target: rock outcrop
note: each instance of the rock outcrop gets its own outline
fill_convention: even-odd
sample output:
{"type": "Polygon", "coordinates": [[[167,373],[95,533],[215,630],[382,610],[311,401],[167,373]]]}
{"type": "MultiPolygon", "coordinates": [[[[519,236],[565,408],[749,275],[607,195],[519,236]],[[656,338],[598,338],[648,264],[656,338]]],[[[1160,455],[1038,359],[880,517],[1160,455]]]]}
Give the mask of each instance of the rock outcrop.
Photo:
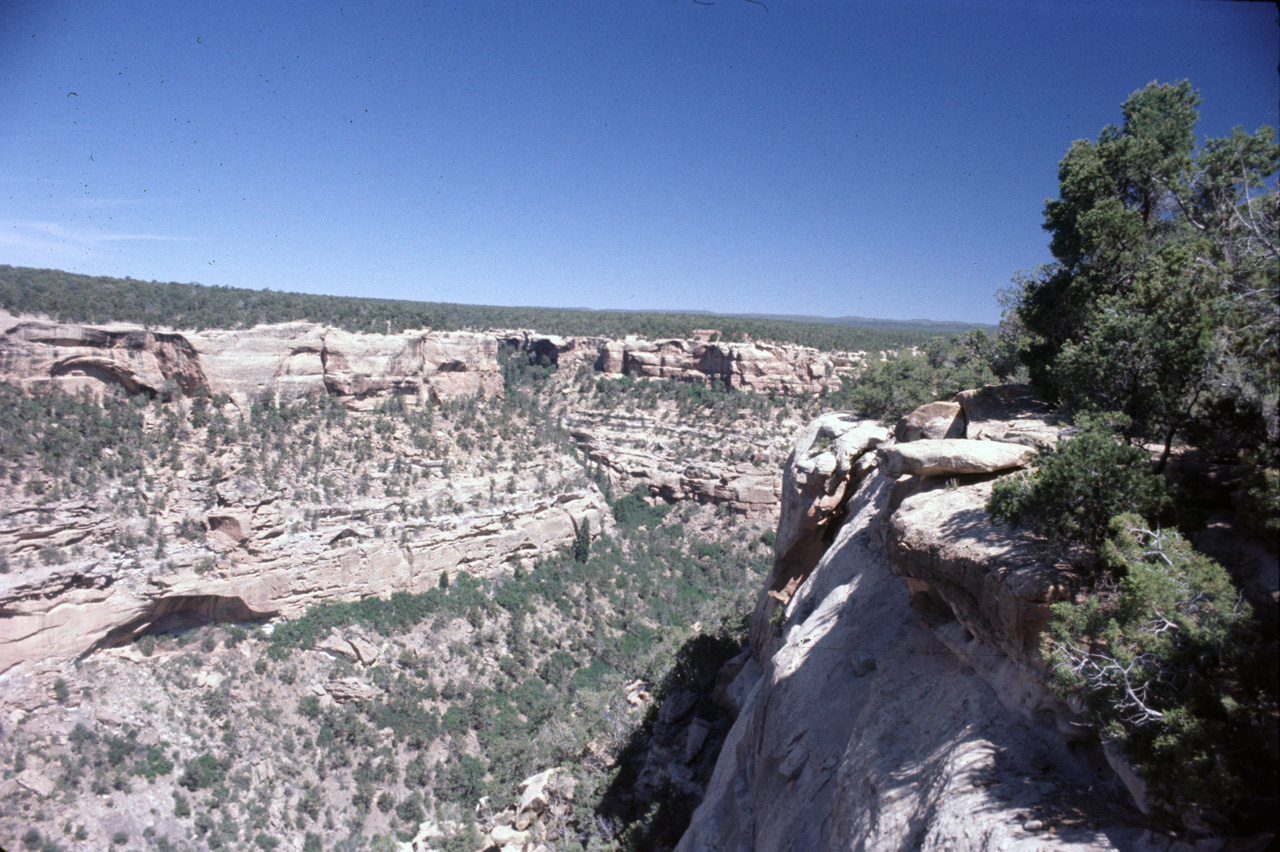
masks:
{"type": "MultiPolygon", "coordinates": [[[[82,655],[97,647],[124,642],[152,628],[207,621],[249,621],[277,616],[296,617],[313,605],[399,591],[418,592],[437,586],[442,573],[463,570],[485,576],[511,568],[511,564],[570,546],[584,517],[596,533],[609,528],[609,511],[597,489],[592,488],[533,499],[500,509],[460,513],[427,526],[377,531],[352,511],[333,511],[312,529],[295,528],[303,512],[284,516],[275,505],[278,494],[242,510],[247,529],[237,528],[238,543],[212,569],[196,565],[168,571],[148,570],[114,554],[0,574],[3,623],[0,633],[0,673],[26,659],[60,660],[82,655]]],[[[221,523],[208,535],[226,541],[221,523]]]]}
{"type": "Polygon", "coordinates": [[[0,332],[0,378],[27,387],[52,382],[72,392],[118,384],[131,394],[192,393],[202,385],[213,394],[228,394],[241,408],[266,397],[284,403],[325,392],[343,398],[353,407],[366,407],[392,395],[439,401],[480,393],[501,394],[502,382],[497,363],[498,340],[494,336],[464,332],[407,332],[393,335],[355,334],[313,323],[293,322],[236,330],[193,332],[159,331],[125,324],[77,325],[8,317],[0,332]]]}
{"type": "Polygon", "coordinates": [[[761,392],[799,394],[839,388],[865,362],[865,353],[830,353],[791,344],[710,342],[706,338],[614,341],[598,337],[563,337],[526,331],[482,333],[473,332],[411,331],[395,334],[353,333],[314,322],[289,322],[236,330],[177,331],[152,329],[130,324],[83,325],[3,314],[0,318],[0,378],[25,387],[53,382],[73,392],[101,390],[104,385],[119,385],[132,394],[192,393],[202,385],[214,394],[226,393],[242,408],[263,397],[285,402],[320,393],[336,395],[353,407],[369,407],[390,396],[439,401],[483,393],[494,396],[503,390],[496,357],[500,343],[516,346],[542,365],[587,365],[602,375],[674,380],[761,392]]]}
{"type": "Polygon", "coordinates": [[[1048,693],[1036,644],[1051,602],[1067,595],[1077,578],[1028,539],[990,522],[983,508],[995,472],[1026,462],[1031,441],[1008,441],[1012,433],[1046,439],[1057,430],[1051,422],[1016,416],[985,399],[965,428],[984,431],[978,440],[926,438],[898,444],[846,415],[828,415],[801,431],[786,470],[774,566],[751,624],[751,640],[761,667],[743,667],[733,690],[747,693],[704,798],[678,852],[713,850],[1045,850],[1163,849],[1168,844],[1145,831],[1132,804],[1100,791],[1118,782],[1096,737],[1065,704],[1048,693]],[[999,463],[973,465],[974,445],[994,436],[999,463]],[[841,439],[863,433],[840,452],[841,439]]]}
{"type": "Polygon", "coordinates": [[[769,423],[741,423],[732,429],[685,421],[670,410],[639,411],[581,408],[563,418],[571,436],[591,461],[606,470],[617,491],[625,493],[640,485],[655,497],[671,502],[686,500],[722,505],[739,514],[751,516],[772,515],[777,509],[782,477],[780,469],[786,446],[782,430],[769,423]]]}
{"type": "Polygon", "coordinates": [[[774,544],[774,562],[750,622],[751,643],[758,657],[764,660],[767,646],[773,634],[771,628],[774,612],[787,605],[799,587],[809,575],[833,539],[844,514],[844,506],[862,479],[874,466],[872,450],[889,439],[888,431],[877,424],[859,420],[845,413],[832,413],[821,416],[798,433],[793,450],[786,463],[783,476],[780,520],[774,544]]]}
{"type": "Polygon", "coordinates": [[[865,362],[866,352],[823,352],[810,347],[759,342],[715,342],[700,334],[692,339],[649,340],[633,337],[618,341],[595,337],[568,338],[523,331],[507,333],[505,340],[528,351],[534,359],[543,364],[588,364],[605,376],[627,376],[643,379],[665,379],[744,390],[788,394],[816,393],[840,388],[842,380],[855,375],[865,362]]]}

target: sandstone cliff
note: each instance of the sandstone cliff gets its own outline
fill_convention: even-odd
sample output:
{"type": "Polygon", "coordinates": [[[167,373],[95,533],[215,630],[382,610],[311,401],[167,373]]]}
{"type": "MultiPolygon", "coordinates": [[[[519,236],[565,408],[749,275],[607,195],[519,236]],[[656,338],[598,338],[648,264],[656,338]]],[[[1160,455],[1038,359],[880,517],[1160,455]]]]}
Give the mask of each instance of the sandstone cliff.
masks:
{"type": "MultiPolygon", "coordinates": [[[[625,367],[599,362],[619,344],[599,339],[567,340],[539,335],[416,332],[394,335],[353,334],[309,323],[289,323],[240,331],[174,332],[124,325],[80,326],[0,316],[0,381],[30,389],[49,385],[96,396],[112,384],[157,403],[145,408],[145,432],[126,440],[144,459],[135,476],[76,477],[77,488],[62,473],[43,481],[39,467],[14,470],[12,483],[0,483],[0,560],[18,570],[0,573],[0,672],[24,660],[66,660],[154,629],[202,620],[232,621],[296,616],[315,604],[433,587],[444,573],[463,569],[489,577],[572,544],[582,522],[597,534],[612,523],[605,500],[555,430],[562,428],[620,496],[638,486],[655,499],[711,503],[768,520],[776,510],[790,420],[771,417],[711,423],[654,396],[651,408],[620,410],[574,388],[574,358],[594,375],[618,376],[625,367]],[[548,411],[524,410],[517,417],[503,407],[498,349],[512,343],[532,360],[561,364],[548,411]],[[272,440],[260,435],[252,404],[263,399],[302,412],[332,400],[350,411],[345,422],[309,414],[272,440]],[[482,400],[488,425],[480,429],[475,413],[451,415],[437,427],[388,412],[442,410],[482,400]],[[231,400],[198,423],[189,395],[201,387],[231,400]]],[[[803,391],[816,371],[815,350],[764,348],[778,356],[767,369],[748,357],[697,376],[730,384],[773,375],[775,389],[803,391]]],[[[628,340],[620,351],[690,351],[691,347],[628,340]]],[[[130,448],[107,447],[103,461],[115,466],[130,448]]]]}
{"type": "Polygon", "coordinates": [[[628,376],[641,379],[668,379],[699,384],[715,384],[728,388],[770,393],[809,394],[840,387],[841,381],[855,375],[867,357],[866,352],[822,352],[811,347],[761,342],[714,342],[704,338],[649,340],[631,336],[619,342],[597,337],[567,338],[524,331],[509,333],[505,339],[535,354],[545,364],[586,364],[605,376],[628,376]]]}
{"type": "Polygon", "coordinates": [[[309,322],[291,322],[239,330],[178,331],[153,329],[130,324],[78,325],[0,313],[0,379],[26,386],[53,382],[73,392],[118,383],[130,393],[192,392],[202,384],[213,394],[225,393],[242,406],[263,398],[286,401],[326,392],[345,399],[351,407],[366,407],[392,395],[439,402],[465,395],[501,393],[502,384],[497,361],[499,342],[515,345],[547,364],[586,364],[603,375],[675,380],[762,392],[806,394],[837,387],[865,361],[865,353],[824,353],[808,347],[765,343],[717,343],[699,340],[565,338],[524,331],[488,333],[421,331],[392,334],[357,334],[309,322]]]}
{"type": "Polygon", "coordinates": [[[1047,690],[1036,643],[1051,602],[1066,595],[1075,578],[1031,541],[991,523],[983,508],[993,478],[1028,461],[1028,446],[1050,441],[1057,432],[1024,389],[1004,388],[964,394],[961,403],[935,404],[900,423],[897,433],[911,442],[896,444],[885,429],[844,415],[826,415],[801,431],[786,468],[774,566],[751,622],[751,645],[762,666],[745,666],[733,688],[748,695],[724,746],[706,795],[679,847],[680,852],[803,850],[1036,850],[1167,849],[1170,844],[1144,830],[1124,784],[1141,787],[1126,765],[1107,755],[1081,719],[1047,690]]]}
{"type": "Polygon", "coordinates": [[[118,383],[130,393],[160,394],[170,387],[188,395],[203,384],[213,394],[227,394],[242,407],[264,397],[285,402],[324,392],[345,398],[355,408],[392,395],[440,401],[477,393],[500,394],[502,385],[497,362],[497,340],[494,336],[460,332],[409,332],[392,335],[355,334],[312,323],[296,322],[256,327],[248,330],[191,332],[161,331],[124,324],[97,326],[72,325],[6,315],[0,318],[0,379],[25,386],[54,382],[73,392],[118,383]]]}

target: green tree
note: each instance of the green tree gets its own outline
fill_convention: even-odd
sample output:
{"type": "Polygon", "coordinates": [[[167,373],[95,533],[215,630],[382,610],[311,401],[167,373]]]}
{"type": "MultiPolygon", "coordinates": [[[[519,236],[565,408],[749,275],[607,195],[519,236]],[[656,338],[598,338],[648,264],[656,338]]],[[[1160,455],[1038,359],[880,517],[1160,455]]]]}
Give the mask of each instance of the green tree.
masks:
{"type": "Polygon", "coordinates": [[[1080,604],[1065,601],[1054,606],[1043,649],[1055,692],[1080,696],[1090,720],[1106,734],[1117,739],[1146,782],[1152,802],[1171,820],[1192,805],[1211,808],[1229,819],[1251,791],[1275,789],[1274,764],[1268,765],[1265,733],[1276,709],[1275,654],[1270,642],[1260,642],[1249,626],[1250,613],[1222,566],[1193,550],[1176,530],[1151,528],[1137,515],[1127,514],[1115,518],[1102,556],[1111,574],[1121,579],[1114,593],[1092,594],[1080,604]]]}
{"type": "Polygon", "coordinates": [[[1030,337],[1022,354],[1040,391],[1076,410],[1121,411],[1130,418],[1129,439],[1163,445],[1162,467],[1176,436],[1215,399],[1230,399],[1237,413],[1274,441],[1280,436],[1276,421],[1277,342],[1280,337],[1280,248],[1276,237],[1280,195],[1265,183],[1280,167],[1280,150],[1272,127],[1263,127],[1250,136],[1237,127],[1229,138],[1209,140],[1197,151],[1195,129],[1200,97],[1185,80],[1177,85],[1151,84],[1130,96],[1123,106],[1124,126],[1104,128],[1097,141],[1075,141],[1059,165],[1059,198],[1046,202],[1044,223],[1055,262],[1024,281],[1015,311],[1030,337]]]}
{"type": "Polygon", "coordinates": [[[1150,470],[1147,453],[1117,440],[1108,421],[1083,417],[1081,429],[1073,437],[1060,441],[1055,448],[1039,453],[1033,472],[1000,478],[996,483],[986,507],[991,516],[1012,526],[1024,526],[1069,549],[1082,547],[1086,561],[1094,563],[1109,534],[1112,517],[1127,511],[1150,517],[1160,508],[1164,493],[1163,481],[1150,470]]]}
{"type": "Polygon", "coordinates": [[[591,543],[590,532],[590,523],[588,518],[584,517],[577,528],[573,549],[573,556],[575,560],[580,563],[586,563],[590,556],[591,543]]]}

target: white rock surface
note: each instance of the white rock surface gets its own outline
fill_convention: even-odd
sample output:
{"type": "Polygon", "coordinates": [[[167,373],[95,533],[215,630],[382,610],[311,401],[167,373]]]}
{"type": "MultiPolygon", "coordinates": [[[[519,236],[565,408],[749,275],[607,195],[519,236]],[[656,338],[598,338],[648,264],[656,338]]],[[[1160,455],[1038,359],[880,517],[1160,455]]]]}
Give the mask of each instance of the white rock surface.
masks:
{"type": "Polygon", "coordinates": [[[891,567],[872,534],[894,488],[891,476],[868,476],[848,505],[848,514],[831,547],[789,602],[777,652],[772,654],[727,739],[706,796],[676,852],[822,850],[948,850],[952,852],[1130,850],[1156,849],[1129,820],[1133,811],[1112,795],[1099,795],[1098,784],[1111,777],[1088,750],[1077,760],[1052,724],[1009,708],[987,678],[1010,674],[1006,668],[978,669],[968,663],[1001,653],[947,621],[935,632],[912,606],[912,592],[891,567]],[[942,641],[942,634],[961,644],[961,655],[942,641]],[[1075,813],[1070,827],[1058,824],[1067,812],[1075,813]]]}

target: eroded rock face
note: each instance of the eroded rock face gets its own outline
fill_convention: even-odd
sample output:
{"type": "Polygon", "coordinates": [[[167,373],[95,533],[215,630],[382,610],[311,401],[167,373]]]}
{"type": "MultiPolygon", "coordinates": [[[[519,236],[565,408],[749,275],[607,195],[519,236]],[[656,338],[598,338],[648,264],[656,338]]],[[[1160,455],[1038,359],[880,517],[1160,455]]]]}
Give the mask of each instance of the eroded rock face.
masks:
{"type": "Polygon", "coordinates": [[[720,383],[729,388],[790,393],[815,393],[826,387],[840,387],[835,363],[830,356],[810,348],[760,343],[715,343],[681,340],[642,341],[629,339],[623,344],[622,373],[639,378],[664,378],[703,383],[720,383]]]}
{"type": "Polygon", "coordinates": [[[962,407],[958,402],[938,401],[923,405],[899,420],[895,427],[894,434],[895,440],[901,443],[925,439],[951,439],[965,437],[965,419],[962,407]]]}
{"type": "Polygon", "coordinates": [[[866,352],[823,352],[809,347],[759,342],[712,342],[706,334],[694,338],[649,340],[631,336],[620,342],[596,337],[563,337],[527,331],[506,332],[503,340],[528,352],[537,363],[561,365],[590,364],[594,370],[608,376],[627,376],[646,379],[666,379],[699,384],[714,384],[733,389],[789,394],[802,394],[838,389],[843,381],[855,375],[865,363],[866,352]]]}
{"type": "Polygon", "coordinates": [[[953,440],[919,440],[906,444],[898,444],[879,450],[879,469],[890,476],[958,476],[993,473],[1020,468],[1029,462],[1034,455],[1034,450],[1026,446],[1003,442],[957,439],[953,440]]]}
{"type": "Polygon", "coordinates": [[[1013,712],[997,686],[1020,677],[998,650],[964,634],[955,619],[943,620],[934,629],[913,605],[913,595],[871,534],[887,508],[894,479],[870,474],[847,504],[847,516],[833,544],[787,605],[782,633],[725,744],[707,794],[677,850],[683,852],[717,849],[784,850],[1040,850],[1047,844],[1059,850],[1141,849],[1144,842],[1126,807],[1093,794],[1101,758],[1086,749],[1079,758],[1067,748],[1050,715],[1013,712]],[[1056,815],[1072,810],[1077,820],[1069,835],[1049,833],[1056,815]]]}
{"type": "MultiPolygon", "coordinates": [[[[509,570],[513,563],[571,545],[577,526],[585,517],[596,535],[612,521],[600,492],[593,488],[535,499],[499,510],[463,513],[424,528],[385,531],[380,535],[351,512],[332,512],[312,529],[298,531],[271,501],[237,509],[237,542],[212,571],[186,567],[166,574],[131,566],[114,555],[0,575],[0,593],[4,618],[0,625],[0,673],[25,660],[63,660],[80,656],[99,646],[123,642],[155,626],[193,621],[249,621],[273,616],[296,617],[320,602],[349,600],[397,591],[420,592],[437,586],[442,572],[468,571],[483,576],[509,570]]],[[[221,523],[209,536],[228,541],[221,523]]]]}
{"type": "Polygon", "coordinates": [[[874,448],[889,440],[888,431],[876,423],[859,419],[846,413],[836,412],[821,416],[799,432],[783,473],[780,516],[774,547],[774,563],[750,623],[751,643],[761,657],[771,633],[769,621],[779,606],[785,606],[826,550],[843,515],[843,505],[869,467],[861,463],[874,448]]]}
{"type": "Polygon", "coordinates": [[[1048,621],[1049,605],[1068,596],[1081,579],[1065,565],[1056,564],[1049,553],[1036,542],[991,521],[984,508],[993,484],[988,481],[950,488],[939,482],[926,483],[920,492],[906,498],[885,523],[885,552],[895,572],[908,579],[908,588],[914,593],[923,593],[950,611],[950,618],[958,618],[967,631],[1001,652],[1021,659],[1035,656],[1039,636],[1048,621]]]}
{"type": "Polygon", "coordinates": [[[118,383],[130,393],[160,394],[171,391],[189,395],[203,384],[212,394],[226,393],[242,407],[264,397],[287,403],[311,395],[329,393],[346,399],[352,407],[368,407],[392,395],[439,401],[478,394],[499,395],[503,387],[497,363],[497,337],[465,332],[407,332],[393,335],[355,334],[313,323],[297,322],[258,326],[251,329],[196,332],[160,332],[129,325],[89,326],[10,318],[0,336],[0,377],[23,387],[52,382],[74,392],[118,383]]]}
{"type": "MultiPolygon", "coordinates": [[[[753,653],[762,668],[742,667],[741,711],[724,745],[707,794],[677,850],[963,850],[1144,850],[1158,847],[1138,826],[1132,803],[1095,795],[1097,779],[1115,777],[1094,732],[1047,688],[1037,642],[1052,603],[1067,596],[1078,579],[1027,538],[992,523],[984,511],[994,475],[1031,455],[1028,446],[976,440],[919,440],[893,445],[886,435],[852,439],[869,429],[844,415],[826,415],[800,432],[787,467],[775,565],[751,623],[753,653]],[[1075,815],[1070,833],[1053,833],[1054,821],[1068,811],[1075,815]],[[814,560],[796,573],[788,560],[814,560]],[[843,440],[851,445],[844,454],[832,450],[843,440]],[[834,541],[822,542],[824,524],[834,541]]],[[[1053,425],[1027,423],[1026,432],[1051,433],[1053,425]]]]}
{"type": "Polygon", "coordinates": [[[567,415],[563,421],[574,439],[592,462],[605,467],[621,495],[641,485],[655,496],[670,502],[686,500],[722,505],[739,514],[750,516],[771,515],[777,511],[781,474],[781,461],[786,451],[786,437],[770,423],[742,423],[731,436],[721,428],[685,421],[668,408],[632,412],[584,408],[567,415]]]}
{"type": "Polygon", "coordinates": [[[148,392],[157,395],[170,383],[174,389],[189,393],[206,380],[197,352],[184,335],[155,331],[127,325],[87,326],[10,318],[8,326],[0,335],[0,376],[13,383],[23,384],[54,381],[73,391],[96,387],[104,383],[121,385],[130,393],[148,392]]]}

